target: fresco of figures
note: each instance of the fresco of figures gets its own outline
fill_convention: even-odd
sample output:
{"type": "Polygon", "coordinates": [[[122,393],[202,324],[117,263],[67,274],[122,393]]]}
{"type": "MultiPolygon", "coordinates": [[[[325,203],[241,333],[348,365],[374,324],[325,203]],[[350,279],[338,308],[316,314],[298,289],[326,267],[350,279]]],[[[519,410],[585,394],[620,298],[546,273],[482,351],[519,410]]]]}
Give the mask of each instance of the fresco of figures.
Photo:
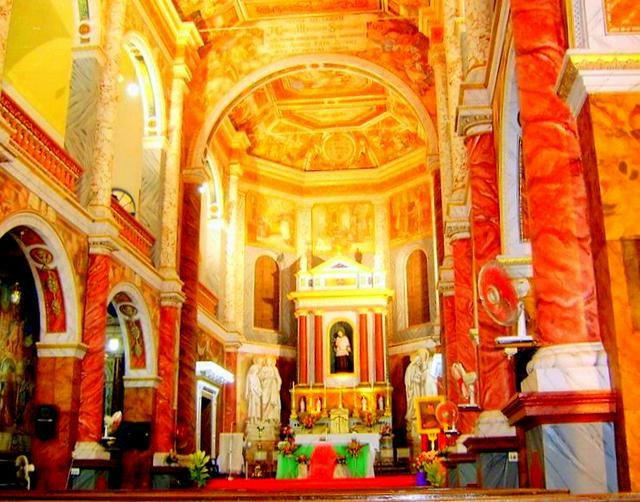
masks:
{"type": "Polygon", "coordinates": [[[248,244],[272,248],[285,251],[293,251],[295,242],[295,203],[286,199],[253,191],[249,191],[246,196],[246,235],[248,244]]]}
{"type": "Polygon", "coordinates": [[[423,237],[428,237],[432,235],[432,226],[430,193],[430,189],[429,185],[425,183],[404,191],[392,195],[389,200],[390,230],[390,238],[392,242],[405,241],[410,238],[415,239],[416,236],[423,237]]]}
{"type": "Polygon", "coordinates": [[[374,209],[372,204],[367,202],[344,202],[338,203],[315,204],[312,209],[312,224],[313,252],[317,255],[327,255],[341,252],[347,254],[357,252],[372,252],[374,248],[374,209]]]}

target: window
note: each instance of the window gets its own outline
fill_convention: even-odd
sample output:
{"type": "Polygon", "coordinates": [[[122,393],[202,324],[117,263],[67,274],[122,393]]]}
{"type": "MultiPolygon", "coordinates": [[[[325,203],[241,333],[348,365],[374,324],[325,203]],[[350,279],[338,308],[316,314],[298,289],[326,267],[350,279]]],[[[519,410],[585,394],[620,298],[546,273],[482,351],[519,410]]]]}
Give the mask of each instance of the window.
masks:
{"type": "Polygon", "coordinates": [[[254,326],[258,328],[277,330],[279,329],[279,299],[280,295],[279,274],[279,268],[275,260],[267,256],[261,256],[256,262],[255,270],[254,305],[254,326]]]}
{"type": "Polygon", "coordinates": [[[430,321],[429,306],[428,275],[428,263],[426,255],[422,250],[415,250],[409,257],[406,268],[407,294],[408,322],[409,327],[430,321]]]}

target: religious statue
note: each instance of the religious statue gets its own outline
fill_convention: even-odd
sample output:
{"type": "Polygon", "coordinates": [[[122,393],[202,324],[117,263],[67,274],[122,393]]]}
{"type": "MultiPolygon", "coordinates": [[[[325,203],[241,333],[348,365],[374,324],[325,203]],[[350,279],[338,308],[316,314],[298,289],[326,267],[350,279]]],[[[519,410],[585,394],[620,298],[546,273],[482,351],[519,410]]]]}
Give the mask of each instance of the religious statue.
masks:
{"type": "Polygon", "coordinates": [[[248,371],[246,381],[245,396],[247,403],[247,419],[249,423],[256,423],[260,421],[262,417],[262,384],[260,380],[260,372],[263,366],[263,357],[256,357],[253,362],[248,371]]]}
{"type": "Polygon", "coordinates": [[[276,366],[276,361],[275,357],[269,357],[264,365],[260,370],[259,374],[262,390],[262,420],[276,423],[280,423],[281,403],[280,396],[280,392],[282,381],[276,366]]]}
{"type": "Polygon", "coordinates": [[[414,421],[416,416],[415,401],[416,397],[433,396],[437,395],[437,376],[435,373],[435,362],[427,348],[434,348],[435,346],[432,341],[426,348],[419,349],[416,353],[411,356],[411,361],[406,370],[404,379],[407,404],[406,420],[409,424],[414,421]]]}
{"type": "Polygon", "coordinates": [[[339,329],[336,334],[334,342],[335,352],[335,366],[336,372],[350,372],[351,346],[349,339],[345,334],[343,329],[339,329]]]}

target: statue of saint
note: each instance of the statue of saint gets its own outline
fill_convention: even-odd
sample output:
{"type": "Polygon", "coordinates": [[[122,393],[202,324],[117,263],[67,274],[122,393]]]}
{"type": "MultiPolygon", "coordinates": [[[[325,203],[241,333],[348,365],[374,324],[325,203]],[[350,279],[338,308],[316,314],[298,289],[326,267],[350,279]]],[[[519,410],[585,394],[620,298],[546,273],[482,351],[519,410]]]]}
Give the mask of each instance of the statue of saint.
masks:
{"type": "Polygon", "coordinates": [[[349,339],[345,334],[343,329],[339,329],[336,333],[334,342],[335,352],[335,368],[336,372],[348,372],[352,371],[351,364],[351,345],[349,339]]]}
{"type": "Polygon", "coordinates": [[[260,378],[260,372],[264,364],[262,357],[256,357],[248,370],[246,380],[245,397],[247,401],[247,419],[249,423],[258,423],[262,418],[262,384],[260,378]]]}
{"type": "Polygon", "coordinates": [[[259,374],[262,391],[262,420],[276,423],[280,423],[281,405],[280,392],[282,381],[276,366],[276,361],[275,357],[269,357],[264,365],[260,370],[259,374]]]}

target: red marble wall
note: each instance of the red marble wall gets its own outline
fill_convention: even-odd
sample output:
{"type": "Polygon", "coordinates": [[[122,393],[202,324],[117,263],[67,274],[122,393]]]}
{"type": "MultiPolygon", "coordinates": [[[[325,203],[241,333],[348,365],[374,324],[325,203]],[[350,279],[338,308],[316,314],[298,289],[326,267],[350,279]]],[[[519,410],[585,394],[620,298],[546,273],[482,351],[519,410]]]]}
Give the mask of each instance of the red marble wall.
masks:
{"type": "MultiPolygon", "coordinates": [[[[153,454],[155,452],[150,448],[140,450],[136,449],[128,449],[122,452],[122,461],[125,468],[122,473],[122,480],[121,487],[124,489],[144,488],[146,489],[151,488],[150,484],[151,476],[150,474],[153,454]]],[[[124,398],[124,411],[123,420],[134,422],[150,422],[154,416],[156,397],[156,388],[126,388],[124,398]]]]}
{"type": "Polygon", "coordinates": [[[81,363],[79,358],[54,358],[40,357],[37,361],[36,375],[35,405],[52,405],[56,407],[58,413],[57,434],[52,440],[40,441],[36,436],[32,440],[32,448],[33,462],[36,467],[37,490],[58,490],[66,488],[71,456],[77,440],[77,427],[81,374],[81,363]]]}
{"type": "Polygon", "coordinates": [[[242,393],[242,388],[238,383],[238,352],[234,351],[226,351],[224,357],[224,367],[234,375],[235,379],[233,383],[225,384],[223,388],[223,400],[222,405],[224,409],[223,415],[222,432],[234,432],[238,430],[236,422],[237,413],[236,409],[238,400],[237,399],[237,393],[239,388],[242,393]]]}
{"type": "Polygon", "coordinates": [[[178,383],[180,391],[177,397],[177,428],[176,435],[178,452],[185,454],[195,452],[196,418],[196,381],[195,372],[197,349],[197,339],[199,330],[197,316],[197,305],[199,254],[200,217],[201,199],[198,185],[189,182],[183,186],[183,199],[181,225],[180,276],[183,282],[183,289],[186,299],[183,305],[180,325],[178,383]]]}
{"type": "Polygon", "coordinates": [[[561,0],[513,0],[511,6],[523,136],[524,161],[527,167],[527,191],[529,199],[530,225],[535,289],[537,293],[538,339],[542,345],[599,340],[593,270],[585,186],[575,122],[569,109],[556,94],[555,85],[567,45],[561,0]]]}
{"type": "MultiPolygon", "coordinates": [[[[471,228],[476,278],[483,265],[492,260],[501,252],[498,185],[493,134],[482,134],[466,138],[467,159],[470,173],[471,209],[471,228]]],[[[478,404],[485,410],[501,409],[508,401],[515,389],[513,372],[510,362],[502,349],[496,347],[495,342],[496,337],[507,335],[506,329],[493,321],[481,305],[478,305],[478,326],[480,342],[479,355],[478,404]]]]}
{"type": "Polygon", "coordinates": [[[104,377],[105,335],[107,319],[107,306],[109,287],[109,274],[112,260],[109,255],[95,254],[90,254],[89,259],[84,317],[83,342],[89,347],[82,363],[78,441],[98,441],[102,436],[104,377]]]}

